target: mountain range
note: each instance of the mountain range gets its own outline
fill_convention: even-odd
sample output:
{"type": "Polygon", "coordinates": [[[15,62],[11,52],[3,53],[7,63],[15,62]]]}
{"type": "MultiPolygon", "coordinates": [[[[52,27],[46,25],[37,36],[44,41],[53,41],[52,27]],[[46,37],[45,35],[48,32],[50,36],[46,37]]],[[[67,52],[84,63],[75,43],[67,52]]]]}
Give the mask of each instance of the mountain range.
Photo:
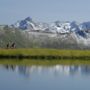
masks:
{"type": "MultiPolygon", "coordinates": [[[[13,41],[17,42],[15,41],[22,42],[25,38],[25,43],[23,43],[23,46],[21,42],[21,45],[22,47],[43,47],[48,48],[46,47],[51,48],[63,48],[78,49],[76,48],[81,49],[88,48],[89,50],[90,46],[90,22],[85,22],[79,23],[75,21],[69,22],[71,21],[58,21],[60,20],[50,23],[38,22],[34,21],[31,17],[28,17],[22,20],[20,20],[15,23],[11,25],[4,26],[2,31],[1,27],[0,33],[6,32],[7,31],[11,33],[12,31],[12,35],[15,36],[16,33],[14,32],[19,32],[20,36],[21,37],[22,37],[21,41],[15,40],[14,39],[16,37],[13,37],[13,41]]],[[[7,33],[6,34],[4,33],[4,37],[7,33]]],[[[19,38],[20,39],[18,34],[18,38],[17,39],[19,38]]],[[[1,36],[3,34],[0,34],[0,35],[1,36]]],[[[3,42],[2,39],[1,41],[3,42]]]]}

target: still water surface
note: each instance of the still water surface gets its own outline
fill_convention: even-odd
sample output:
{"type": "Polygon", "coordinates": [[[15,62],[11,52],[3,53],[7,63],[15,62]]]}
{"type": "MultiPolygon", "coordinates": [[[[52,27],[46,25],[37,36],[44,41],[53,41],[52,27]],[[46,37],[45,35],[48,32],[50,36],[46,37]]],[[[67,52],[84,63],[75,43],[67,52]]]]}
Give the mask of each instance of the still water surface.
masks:
{"type": "Polygon", "coordinates": [[[47,66],[34,66],[36,65],[30,66],[21,66],[15,65],[17,66],[9,65],[0,65],[0,90],[90,90],[90,66],[88,65],[83,65],[79,66],[75,65],[76,66],[72,65],[72,66],[67,65],[63,65],[47,66]]]}

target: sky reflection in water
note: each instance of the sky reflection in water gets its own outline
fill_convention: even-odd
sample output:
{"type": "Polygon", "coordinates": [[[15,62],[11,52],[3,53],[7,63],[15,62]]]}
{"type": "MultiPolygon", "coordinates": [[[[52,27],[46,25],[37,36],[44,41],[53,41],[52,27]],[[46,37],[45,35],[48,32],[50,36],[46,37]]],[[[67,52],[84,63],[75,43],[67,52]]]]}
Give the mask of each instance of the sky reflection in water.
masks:
{"type": "Polygon", "coordinates": [[[59,89],[66,90],[77,90],[75,89],[80,90],[80,89],[83,90],[90,90],[90,67],[89,65],[73,66],[75,65],[69,66],[60,65],[50,66],[21,66],[5,65],[1,65],[0,68],[0,90],[61,90],[59,89]]]}

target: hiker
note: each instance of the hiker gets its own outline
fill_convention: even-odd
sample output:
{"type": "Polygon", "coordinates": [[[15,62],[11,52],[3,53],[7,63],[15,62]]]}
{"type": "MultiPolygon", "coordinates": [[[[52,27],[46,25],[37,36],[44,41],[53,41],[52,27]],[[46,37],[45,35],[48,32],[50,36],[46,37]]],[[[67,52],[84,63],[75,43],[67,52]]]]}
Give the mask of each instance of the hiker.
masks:
{"type": "Polygon", "coordinates": [[[14,42],[13,44],[12,42],[11,47],[11,48],[15,48],[16,47],[14,42]]]}
{"type": "Polygon", "coordinates": [[[7,50],[9,47],[9,42],[6,46],[7,50]]]}

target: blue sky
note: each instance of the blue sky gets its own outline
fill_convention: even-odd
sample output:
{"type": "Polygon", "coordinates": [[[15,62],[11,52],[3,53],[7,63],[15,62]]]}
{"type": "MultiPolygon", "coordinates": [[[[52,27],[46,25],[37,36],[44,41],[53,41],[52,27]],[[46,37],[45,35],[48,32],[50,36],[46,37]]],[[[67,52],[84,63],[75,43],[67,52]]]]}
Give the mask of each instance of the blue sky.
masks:
{"type": "Polygon", "coordinates": [[[57,20],[64,21],[72,21],[74,20],[79,22],[86,21],[90,21],[90,0],[0,0],[0,24],[11,24],[17,21],[18,20],[24,19],[25,18],[29,16],[33,18],[33,19],[37,21],[48,22],[52,22],[57,20]]]}

